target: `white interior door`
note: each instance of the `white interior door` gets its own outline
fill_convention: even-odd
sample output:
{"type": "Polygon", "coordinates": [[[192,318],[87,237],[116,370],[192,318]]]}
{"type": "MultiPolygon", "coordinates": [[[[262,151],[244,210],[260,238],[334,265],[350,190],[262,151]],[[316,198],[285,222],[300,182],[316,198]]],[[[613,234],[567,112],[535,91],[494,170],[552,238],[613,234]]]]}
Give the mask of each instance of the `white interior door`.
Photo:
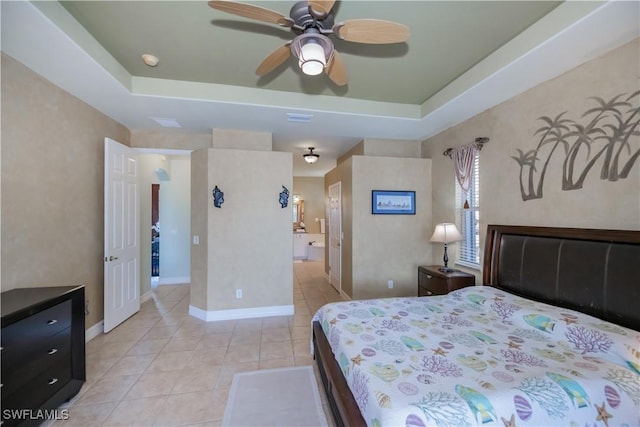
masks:
{"type": "Polygon", "coordinates": [[[329,187],[329,274],[330,283],[337,291],[341,293],[341,246],[342,240],[341,217],[341,182],[337,182],[329,187]]]}
{"type": "Polygon", "coordinates": [[[104,194],[105,198],[104,247],[104,333],[109,331],[140,310],[139,287],[140,270],[139,265],[139,244],[140,238],[138,226],[138,165],[136,156],[133,149],[105,137],[105,185],[104,194]]]}

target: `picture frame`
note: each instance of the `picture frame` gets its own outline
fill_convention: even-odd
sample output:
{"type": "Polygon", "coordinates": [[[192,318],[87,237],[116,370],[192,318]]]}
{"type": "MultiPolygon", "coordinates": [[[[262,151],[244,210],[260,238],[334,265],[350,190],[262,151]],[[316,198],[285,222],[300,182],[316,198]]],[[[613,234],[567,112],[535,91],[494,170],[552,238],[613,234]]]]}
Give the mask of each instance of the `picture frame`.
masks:
{"type": "Polygon", "coordinates": [[[372,190],[372,214],[412,215],[416,215],[415,196],[415,191],[401,191],[379,190],[372,190]]]}

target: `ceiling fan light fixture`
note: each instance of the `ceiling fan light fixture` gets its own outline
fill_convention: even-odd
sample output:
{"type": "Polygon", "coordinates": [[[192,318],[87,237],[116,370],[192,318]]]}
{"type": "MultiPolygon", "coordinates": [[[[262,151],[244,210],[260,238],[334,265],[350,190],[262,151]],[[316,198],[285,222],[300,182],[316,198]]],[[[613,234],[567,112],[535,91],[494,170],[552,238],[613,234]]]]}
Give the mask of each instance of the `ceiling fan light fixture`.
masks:
{"type": "Polygon", "coordinates": [[[318,154],[313,153],[314,147],[308,147],[309,153],[307,153],[303,155],[304,159],[307,163],[312,164],[316,162],[319,158],[318,154]]]}
{"type": "Polygon", "coordinates": [[[317,75],[322,73],[326,65],[326,60],[324,50],[321,45],[311,41],[310,41],[301,47],[299,62],[299,66],[305,75],[317,75]]]}
{"type": "Polygon", "coordinates": [[[334,49],[333,44],[329,38],[319,33],[306,33],[298,36],[292,41],[290,48],[292,53],[298,60],[298,64],[303,73],[307,75],[317,75],[322,73],[325,69],[329,61],[333,54],[334,49]]]}

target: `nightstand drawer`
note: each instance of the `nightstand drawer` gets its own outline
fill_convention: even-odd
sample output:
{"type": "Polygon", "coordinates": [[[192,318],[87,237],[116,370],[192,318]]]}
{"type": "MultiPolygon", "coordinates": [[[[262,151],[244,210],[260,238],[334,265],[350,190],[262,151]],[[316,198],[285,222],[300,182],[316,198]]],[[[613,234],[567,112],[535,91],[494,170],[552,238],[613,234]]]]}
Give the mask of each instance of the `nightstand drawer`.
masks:
{"type": "Polygon", "coordinates": [[[467,286],[475,285],[475,275],[459,271],[454,271],[444,272],[440,271],[438,266],[420,266],[418,269],[418,296],[444,295],[452,291],[467,286]]]}

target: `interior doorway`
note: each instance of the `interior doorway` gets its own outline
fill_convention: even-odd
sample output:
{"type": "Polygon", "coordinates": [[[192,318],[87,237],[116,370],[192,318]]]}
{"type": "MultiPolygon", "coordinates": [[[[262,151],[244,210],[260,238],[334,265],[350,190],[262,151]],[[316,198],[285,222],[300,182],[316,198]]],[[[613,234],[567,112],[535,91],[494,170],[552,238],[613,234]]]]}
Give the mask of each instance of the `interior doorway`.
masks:
{"type": "Polygon", "coordinates": [[[159,198],[160,184],[151,184],[151,278],[159,278],[160,272],[160,234],[159,211],[159,198]]]}

